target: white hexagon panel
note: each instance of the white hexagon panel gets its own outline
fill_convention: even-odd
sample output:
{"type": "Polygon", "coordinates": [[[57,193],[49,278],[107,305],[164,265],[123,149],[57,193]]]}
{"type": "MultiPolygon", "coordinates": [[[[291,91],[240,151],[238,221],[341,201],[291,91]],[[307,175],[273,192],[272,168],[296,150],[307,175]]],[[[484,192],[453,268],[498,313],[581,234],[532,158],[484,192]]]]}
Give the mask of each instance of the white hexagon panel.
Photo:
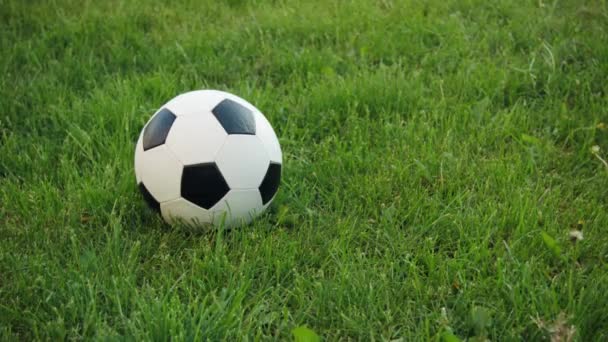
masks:
{"type": "Polygon", "coordinates": [[[187,116],[177,117],[170,131],[166,140],[166,144],[184,165],[188,165],[208,162],[212,162],[215,158],[218,152],[226,140],[227,134],[224,129],[212,114],[204,112],[200,114],[187,116]]]}
{"type": "Polygon", "coordinates": [[[261,112],[257,111],[254,114],[256,125],[256,135],[262,142],[269,156],[271,162],[282,164],[282,153],[277,136],[276,135],[269,122],[261,112]]]}
{"type": "Polygon", "coordinates": [[[199,226],[200,225],[211,224],[213,221],[213,214],[209,211],[198,206],[183,198],[179,198],[171,201],[161,203],[160,206],[161,215],[165,221],[171,224],[180,223],[195,225],[199,226]]]}
{"type": "Polygon", "coordinates": [[[270,162],[267,152],[259,138],[254,135],[229,135],[224,145],[216,157],[216,162],[223,176],[231,189],[247,189],[258,188],[262,182],[270,162]]]}
{"type": "Polygon", "coordinates": [[[156,211],[160,211],[160,202],[179,198],[180,194],[180,182],[183,165],[176,157],[165,145],[165,141],[168,134],[176,117],[174,114],[165,108],[162,108],[154,114],[144,127],[140,135],[136,145],[135,156],[135,169],[136,179],[139,188],[146,202],[156,211]]]}
{"type": "Polygon", "coordinates": [[[141,183],[141,178],[140,174],[141,170],[136,166],[137,165],[142,163],[143,151],[143,129],[136,144],[135,162],[135,169],[134,167],[136,178],[137,185],[141,183]]]}
{"type": "Polygon", "coordinates": [[[255,216],[259,215],[264,209],[261,196],[257,189],[250,189],[246,190],[232,190],[219,202],[211,209],[213,216],[213,224],[218,225],[224,224],[227,227],[237,226],[247,224],[251,222],[255,216]]]}
{"type": "Polygon", "coordinates": [[[180,116],[196,115],[209,112],[221,101],[226,98],[225,93],[214,90],[198,90],[181,94],[166,103],[163,107],[164,107],[172,111],[175,115],[180,116]]]}
{"type": "Polygon", "coordinates": [[[139,184],[143,184],[147,190],[154,198],[158,202],[169,201],[180,197],[181,178],[183,167],[181,163],[165,145],[162,145],[141,153],[136,160],[135,166],[136,172],[140,177],[139,184]]]}

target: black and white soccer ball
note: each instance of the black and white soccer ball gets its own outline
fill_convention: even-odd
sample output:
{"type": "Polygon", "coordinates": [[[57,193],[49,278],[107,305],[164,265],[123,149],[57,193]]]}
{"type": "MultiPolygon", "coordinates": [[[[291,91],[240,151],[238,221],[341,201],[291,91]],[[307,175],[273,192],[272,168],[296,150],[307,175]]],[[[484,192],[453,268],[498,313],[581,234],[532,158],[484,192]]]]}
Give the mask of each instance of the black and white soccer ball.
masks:
{"type": "Polygon", "coordinates": [[[144,127],[137,142],[135,154],[135,171],[137,183],[146,202],[169,223],[181,222],[198,225],[236,226],[248,223],[267,208],[273,199],[279,187],[282,163],[282,153],[276,134],[265,116],[254,106],[238,96],[217,90],[200,90],[181,94],[163,105],[151,118],[144,127]]]}

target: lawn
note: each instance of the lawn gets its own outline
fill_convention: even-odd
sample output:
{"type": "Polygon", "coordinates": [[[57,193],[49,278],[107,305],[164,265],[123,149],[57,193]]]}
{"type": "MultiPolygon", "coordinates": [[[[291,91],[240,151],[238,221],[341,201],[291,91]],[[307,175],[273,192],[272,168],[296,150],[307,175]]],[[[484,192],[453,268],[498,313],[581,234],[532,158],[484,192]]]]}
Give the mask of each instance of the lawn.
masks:
{"type": "Polygon", "coordinates": [[[124,339],[129,340],[291,340],[293,328],[305,326],[326,340],[548,340],[608,341],[608,164],[608,42],[608,4],[604,1],[361,0],[339,1],[34,1],[0,0],[0,340],[124,339]],[[141,200],[133,170],[134,146],[141,129],[154,110],[179,93],[205,87],[233,92],[258,106],[274,126],[283,148],[284,166],[281,188],[270,210],[251,225],[237,230],[200,231],[168,226],[141,200]]]}

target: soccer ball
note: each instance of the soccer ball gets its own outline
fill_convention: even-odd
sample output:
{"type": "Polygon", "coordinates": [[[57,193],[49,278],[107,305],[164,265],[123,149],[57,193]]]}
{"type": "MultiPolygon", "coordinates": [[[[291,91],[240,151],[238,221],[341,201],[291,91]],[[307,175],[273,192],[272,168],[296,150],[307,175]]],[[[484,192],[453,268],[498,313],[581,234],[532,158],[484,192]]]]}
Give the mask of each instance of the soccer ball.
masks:
{"type": "Polygon", "coordinates": [[[200,90],[181,94],[163,105],[151,118],[144,127],[137,142],[135,154],[135,172],[138,186],[146,202],[170,224],[181,222],[194,225],[237,226],[248,223],[268,207],[276,194],[280,181],[282,161],[282,153],[276,134],[265,116],[253,105],[241,98],[229,93],[215,90],[200,90]]]}

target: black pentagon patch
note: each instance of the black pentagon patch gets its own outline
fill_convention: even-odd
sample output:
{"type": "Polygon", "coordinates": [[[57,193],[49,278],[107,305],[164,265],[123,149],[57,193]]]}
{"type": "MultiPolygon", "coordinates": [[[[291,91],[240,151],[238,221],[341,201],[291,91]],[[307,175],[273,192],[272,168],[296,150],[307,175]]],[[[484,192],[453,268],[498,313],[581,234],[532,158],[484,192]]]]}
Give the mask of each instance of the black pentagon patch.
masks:
{"type": "Polygon", "coordinates": [[[264,205],[268,203],[273,197],[276,193],[278,189],[280,183],[281,173],[281,164],[274,163],[270,163],[266,174],[259,188],[260,193],[262,197],[263,203],[264,205]]]}
{"type": "Polygon", "coordinates": [[[167,137],[170,129],[176,117],[170,110],[164,108],[155,115],[145,128],[143,138],[143,147],[144,151],[158,146],[164,144],[167,137]]]}
{"type": "Polygon", "coordinates": [[[138,183],[138,187],[144,199],[151,209],[152,209],[158,213],[160,213],[160,204],[152,195],[148,190],[143,183],[138,183]]]}
{"type": "Polygon", "coordinates": [[[208,209],[215,205],[230,190],[220,171],[215,163],[203,163],[205,164],[189,165],[184,167],[181,182],[181,196],[191,202],[203,208],[208,209]]]}
{"type": "Polygon", "coordinates": [[[256,132],[255,120],[253,114],[250,110],[236,102],[229,99],[225,99],[216,106],[212,111],[215,116],[228,134],[243,134],[254,135],[256,132]]]}

